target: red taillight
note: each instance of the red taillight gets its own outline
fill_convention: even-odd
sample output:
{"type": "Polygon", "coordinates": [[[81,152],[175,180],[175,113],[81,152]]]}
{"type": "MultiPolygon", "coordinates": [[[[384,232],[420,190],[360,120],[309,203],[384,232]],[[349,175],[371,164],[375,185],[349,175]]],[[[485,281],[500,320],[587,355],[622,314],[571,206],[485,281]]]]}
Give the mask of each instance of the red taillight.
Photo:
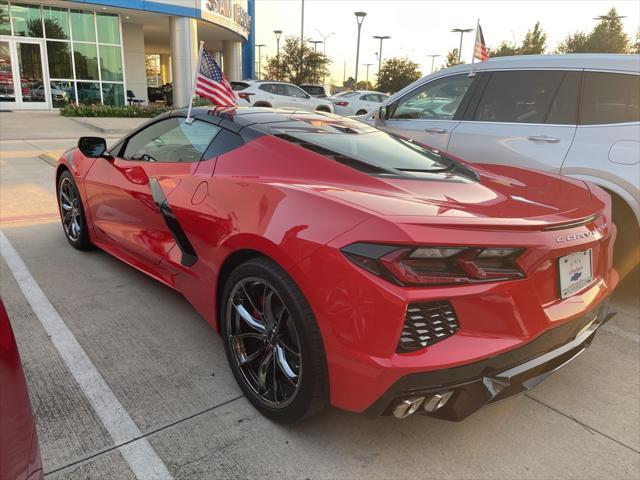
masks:
{"type": "Polygon", "coordinates": [[[254,93],[241,92],[237,92],[238,97],[247,101],[250,103],[250,96],[254,95],[254,93]]]}
{"type": "Polygon", "coordinates": [[[345,107],[349,105],[349,102],[345,101],[339,101],[335,103],[335,105],[345,107]]]}
{"type": "Polygon", "coordinates": [[[524,274],[517,265],[516,259],[524,250],[520,248],[464,247],[405,247],[359,243],[342,248],[342,252],[357,265],[387,280],[404,285],[426,285],[463,284],[487,281],[497,281],[523,278],[524,274]]]}

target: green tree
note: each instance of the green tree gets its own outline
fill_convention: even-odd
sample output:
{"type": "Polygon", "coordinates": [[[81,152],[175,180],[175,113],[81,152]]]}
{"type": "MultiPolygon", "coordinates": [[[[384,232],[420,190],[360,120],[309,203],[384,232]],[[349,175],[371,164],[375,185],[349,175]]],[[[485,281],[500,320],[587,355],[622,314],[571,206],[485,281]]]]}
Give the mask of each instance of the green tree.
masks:
{"type": "Polygon", "coordinates": [[[267,58],[266,67],[266,78],[276,79],[285,81],[296,84],[307,83],[322,83],[322,79],[329,75],[329,66],[331,62],[330,58],[324,55],[320,52],[315,52],[305,44],[301,50],[299,38],[290,36],[285,39],[284,45],[280,51],[280,62],[277,56],[267,58]]]}
{"type": "Polygon", "coordinates": [[[394,93],[403,88],[407,85],[421,77],[422,75],[416,63],[406,58],[395,57],[385,60],[378,74],[377,89],[382,92],[394,93]]]}
{"type": "Polygon", "coordinates": [[[529,55],[544,54],[546,50],[546,42],[547,36],[540,26],[540,22],[538,20],[532,29],[527,32],[519,49],[518,53],[522,55],[529,55]]]}
{"type": "Polygon", "coordinates": [[[532,29],[528,30],[520,46],[515,43],[510,43],[505,41],[501,42],[497,48],[488,50],[488,56],[493,57],[523,55],[527,55],[544,54],[546,50],[546,43],[547,35],[542,29],[539,21],[535,23],[532,29]]]}
{"type": "Polygon", "coordinates": [[[594,28],[590,33],[578,32],[568,35],[564,41],[558,46],[558,51],[562,53],[628,53],[631,49],[629,36],[624,32],[621,20],[617,16],[617,11],[613,6],[606,16],[594,28]]]}
{"type": "Polygon", "coordinates": [[[636,38],[635,43],[632,47],[631,49],[631,53],[640,54],[640,28],[639,28],[636,33],[636,38]]]}
{"type": "Polygon", "coordinates": [[[458,59],[459,54],[458,52],[458,48],[453,49],[447,53],[446,58],[445,68],[451,67],[457,65],[465,63],[466,62],[460,61],[458,59]]]}
{"type": "Polygon", "coordinates": [[[511,56],[519,54],[519,48],[515,44],[506,42],[507,41],[502,41],[496,49],[488,48],[488,57],[492,57],[511,56]]]}
{"type": "Polygon", "coordinates": [[[364,80],[360,80],[357,84],[357,90],[373,90],[373,84],[369,81],[364,80]]]}

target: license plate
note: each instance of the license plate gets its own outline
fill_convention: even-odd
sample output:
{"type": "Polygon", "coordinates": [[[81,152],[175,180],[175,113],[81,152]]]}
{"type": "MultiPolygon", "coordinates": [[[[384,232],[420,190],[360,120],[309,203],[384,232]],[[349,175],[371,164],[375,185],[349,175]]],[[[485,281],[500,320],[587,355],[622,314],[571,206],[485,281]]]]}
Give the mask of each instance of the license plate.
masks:
{"type": "Polygon", "coordinates": [[[584,251],[572,253],[559,259],[559,273],[561,298],[566,298],[572,295],[591,283],[592,279],[592,250],[590,249],[584,251]]]}

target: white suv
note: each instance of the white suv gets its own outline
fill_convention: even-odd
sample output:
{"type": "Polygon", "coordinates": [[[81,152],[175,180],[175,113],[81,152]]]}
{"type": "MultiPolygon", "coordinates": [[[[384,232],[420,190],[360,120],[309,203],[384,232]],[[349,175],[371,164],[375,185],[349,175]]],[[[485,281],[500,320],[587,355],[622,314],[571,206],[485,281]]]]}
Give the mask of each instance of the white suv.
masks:
{"type": "Polygon", "coordinates": [[[258,81],[244,81],[248,86],[234,92],[238,97],[238,105],[243,106],[268,107],[312,111],[333,112],[333,105],[327,100],[313,97],[297,86],[289,83],[270,81],[256,80],[258,81]]]}
{"type": "MultiPolygon", "coordinates": [[[[637,264],[640,253],[640,55],[583,54],[498,57],[473,65],[461,65],[434,73],[413,83],[394,95],[376,112],[368,116],[365,121],[472,162],[505,164],[538,169],[592,182],[606,189],[613,197],[614,220],[619,230],[617,245],[626,259],[624,271],[637,264]]],[[[615,263],[621,267],[619,254],[615,263]]]]}

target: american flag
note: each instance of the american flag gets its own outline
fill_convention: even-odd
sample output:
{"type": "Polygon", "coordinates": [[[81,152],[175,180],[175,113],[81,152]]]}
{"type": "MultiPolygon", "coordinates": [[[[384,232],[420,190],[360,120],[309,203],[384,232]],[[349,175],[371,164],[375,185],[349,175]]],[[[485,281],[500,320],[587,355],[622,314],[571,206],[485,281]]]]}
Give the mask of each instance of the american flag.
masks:
{"type": "Polygon", "coordinates": [[[215,60],[207,51],[203,49],[200,64],[195,83],[195,93],[201,97],[205,98],[211,101],[214,105],[224,107],[231,107],[236,105],[235,95],[232,89],[215,60]]]}
{"type": "Polygon", "coordinates": [[[487,50],[483,34],[482,29],[479,23],[478,23],[476,31],[475,47],[474,54],[474,58],[485,62],[488,58],[487,50]]]}

